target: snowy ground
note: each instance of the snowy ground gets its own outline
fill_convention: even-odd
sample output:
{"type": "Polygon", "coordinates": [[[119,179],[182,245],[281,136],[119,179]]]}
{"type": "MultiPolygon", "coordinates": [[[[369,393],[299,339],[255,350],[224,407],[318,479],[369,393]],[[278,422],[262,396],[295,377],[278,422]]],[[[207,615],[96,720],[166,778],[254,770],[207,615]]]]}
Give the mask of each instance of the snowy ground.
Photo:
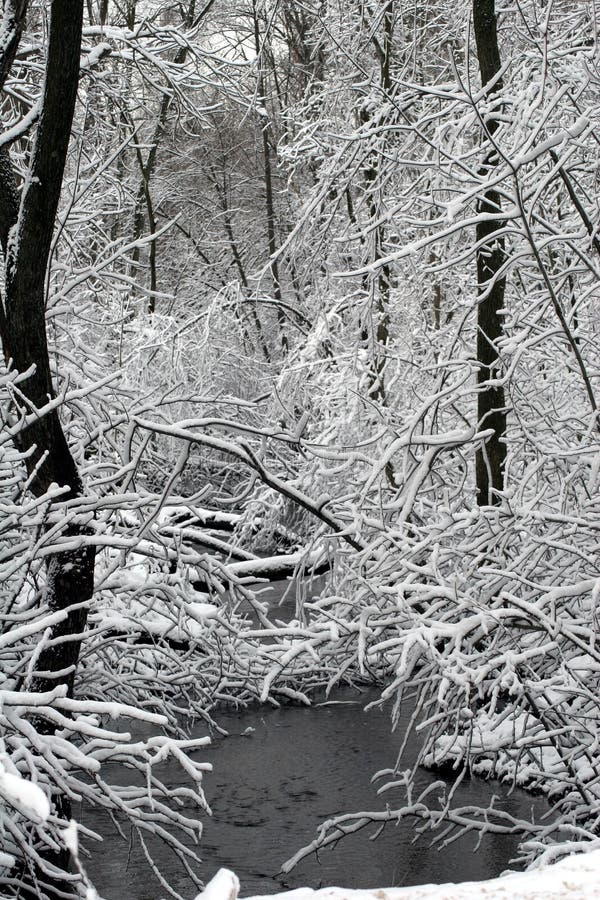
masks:
{"type": "MultiPolygon", "coordinates": [[[[378,888],[371,890],[353,890],[334,887],[315,890],[304,888],[248,900],[470,900],[476,898],[491,900],[555,900],[562,897],[571,900],[594,900],[600,896],[600,849],[589,853],[570,856],[556,864],[523,874],[513,874],[483,882],[437,885],[426,885],[404,888],[378,888]]],[[[227,869],[221,869],[195,900],[236,900],[240,887],[237,877],[227,869]]]]}

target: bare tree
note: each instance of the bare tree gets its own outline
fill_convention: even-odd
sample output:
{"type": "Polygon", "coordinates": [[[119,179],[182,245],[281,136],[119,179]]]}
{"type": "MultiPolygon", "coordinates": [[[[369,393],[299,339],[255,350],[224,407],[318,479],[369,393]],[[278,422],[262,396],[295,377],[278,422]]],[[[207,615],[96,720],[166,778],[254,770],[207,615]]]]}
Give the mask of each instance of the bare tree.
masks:
{"type": "MultiPolygon", "coordinates": [[[[0,318],[0,331],[6,364],[27,377],[20,382],[12,415],[26,420],[26,427],[18,432],[18,449],[25,451],[32,493],[42,496],[53,482],[66,490],[61,501],[77,500],[84,490],[60,420],[49,357],[45,318],[46,298],[46,275],[75,106],[79,75],[83,3],[78,0],[57,0],[51,7],[47,56],[40,112],[28,173],[20,191],[6,155],[2,175],[0,215],[4,258],[4,295],[0,318]]],[[[89,546],[78,546],[77,539],[86,531],[74,523],[66,529],[75,546],[49,558],[47,566],[46,596],[51,611],[68,611],[64,620],[54,626],[37,662],[37,683],[42,691],[64,682],[72,692],[81,638],[93,585],[95,551],[89,546]]],[[[10,28],[11,9],[14,13],[13,38],[0,61],[0,69],[6,79],[22,31],[27,3],[5,5],[4,20],[10,28]]]]}

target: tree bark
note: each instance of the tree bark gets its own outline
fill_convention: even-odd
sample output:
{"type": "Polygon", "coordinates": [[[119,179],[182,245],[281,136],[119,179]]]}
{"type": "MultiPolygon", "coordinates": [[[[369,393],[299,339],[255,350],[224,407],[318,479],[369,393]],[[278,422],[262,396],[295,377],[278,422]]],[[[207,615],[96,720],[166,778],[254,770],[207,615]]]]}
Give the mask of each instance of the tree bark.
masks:
{"type": "MultiPolygon", "coordinates": [[[[500,196],[497,190],[487,189],[477,205],[481,218],[476,227],[478,296],[477,319],[477,346],[478,376],[477,416],[479,428],[492,429],[493,433],[486,443],[476,452],[476,477],[478,505],[500,504],[505,482],[506,438],[506,400],[503,384],[494,383],[500,376],[501,362],[498,355],[498,340],[503,334],[502,312],[505,294],[505,277],[499,274],[505,259],[504,240],[500,233],[503,226],[499,218],[502,209],[500,196]]],[[[502,81],[498,75],[501,65],[497,31],[495,0],[473,0],[473,22],[482,87],[489,85],[488,100],[493,101],[502,90],[502,81]]],[[[497,155],[492,145],[480,173],[486,179],[497,163],[497,155]]],[[[493,109],[484,123],[486,137],[492,138],[498,127],[497,113],[493,109]]]]}
{"type": "Polygon", "coordinates": [[[253,25],[255,49],[257,60],[257,98],[265,112],[263,123],[261,115],[261,133],[263,157],[263,172],[265,192],[265,209],[267,233],[267,244],[269,256],[269,269],[271,276],[273,292],[273,298],[277,307],[277,317],[280,334],[280,339],[283,352],[287,353],[289,346],[287,335],[285,331],[285,316],[281,307],[282,295],[277,254],[276,218],[274,200],[271,149],[269,135],[271,124],[266,111],[267,100],[265,79],[263,72],[263,58],[265,49],[261,40],[259,16],[256,1],[253,0],[253,25]]]}
{"type": "MultiPolygon", "coordinates": [[[[0,316],[0,334],[6,363],[20,372],[33,371],[19,386],[22,396],[17,413],[27,414],[40,409],[56,396],[52,378],[45,323],[46,275],[72,125],[79,78],[83,0],[54,0],[51,5],[48,44],[41,113],[33,147],[29,171],[19,197],[8,153],[3,156],[0,169],[0,236],[5,262],[5,294],[0,316]]],[[[47,565],[45,599],[50,611],[66,611],[66,618],[52,629],[39,655],[33,686],[37,690],[47,690],[64,683],[71,694],[87,612],[87,601],[92,597],[95,553],[93,548],[80,546],[85,529],[73,524],[63,535],[69,542],[68,548],[51,556],[47,565]]],[[[68,489],[64,499],[71,500],[82,495],[82,483],[62,427],[57,408],[38,417],[20,431],[15,441],[20,450],[26,452],[31,491],[37,496],[44,494],[53,482],[68,489]]],[[[0,73],[5,78],[11,66],[3,58],[0,62],[0,73]]],[[[23,13],[12,59],[21,33],[26,4],[20,4],[23,13]]]]}
{"type": "MultiPolygon", "coordinates": [[[[360,338],[370,353],[371,363],[369,396],[377,403],[386,404],[385,368],[390,328],[389,308],[391,287],[391,270],[389,264],[380,262],[385,255],[386,227],[381,221],[381,207],[378,197],[382,153],[376,146],[372,151],[363,171],[369,218],[372,223],[371,230],[372,247],[369,262],[379,263],[377,277],[373,279],[364,278],[363,285],[371,295],[370,310],[363,323],[360,338]]],[[[382,16],[383,33],[381,43],[374,34],[370,37],[379,62],[379,85],[382,95],[386,100],[391,97],[393,88],[391,72],[393,35],[395,15],[395,0],[386,0],[382,16]]],[[[359,115],[361,125],[368,126],[372,113],[363,108],[359,115]]],[[[348,189],[347,199],[351,204],[351,197],[348,189]]],[[[388,465],[388,479],[392,470],[388,465]]],[[[396,486],[392,479],[390,483],[392,487],[396,486]]]]}

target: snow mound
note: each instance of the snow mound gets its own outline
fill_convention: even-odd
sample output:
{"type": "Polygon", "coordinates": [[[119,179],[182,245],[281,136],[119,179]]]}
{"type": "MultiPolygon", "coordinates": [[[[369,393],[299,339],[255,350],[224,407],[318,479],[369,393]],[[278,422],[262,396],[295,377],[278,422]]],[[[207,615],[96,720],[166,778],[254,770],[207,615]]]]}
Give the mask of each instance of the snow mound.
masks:
{"type": "Polygon", "coordinates": [[[240,886],[239,880],[235,874],[227,869],[221,868],[206,886],[203,892],[196,897],[196,900],[236,900],[239,892],[240,886]]]}
{"type": "MultiPolygon", "coordinates": [[[[365,890],[355,890],[333,887],[316,890],[305,888],[264,896],[248,898],[248,900],[324,900],[469,900],[473,898],[484,898],[488,900],[564,900],[596,900],[600,895],[600,849],[588,853],[576,854],[565,858],[556,864],[525,873],[517,873],[482,882],[435,885],[421,885],[412,887],[365,890]]],[[[239,884],[237,877],[227,869],[220,869],[196,900],[236,900],[239,884]]]]}
{"type": "Polygon", "coordinates": [[[16,809],[29,819],[38,823],[45,822],[50,814],[50,803],[44,791],[37,785],[22,777],[19,772],[8,770],[0,758],[0,800],[16,809]]]}

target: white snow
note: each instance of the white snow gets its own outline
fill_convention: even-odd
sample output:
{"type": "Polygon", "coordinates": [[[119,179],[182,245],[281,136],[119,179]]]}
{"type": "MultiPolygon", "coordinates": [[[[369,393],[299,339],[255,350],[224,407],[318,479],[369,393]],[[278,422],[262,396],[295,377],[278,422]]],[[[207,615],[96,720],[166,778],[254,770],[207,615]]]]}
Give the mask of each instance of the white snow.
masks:
{"type": "Polygon", "coordinates": [[[70,852],[74,858],[77,858],[79,854],[79,844],[78,839],[77,824],[75,820],[71,819],[67,827],[61,830],[61,832],[65,846],[70,852]]]}
{"type": "Polygon", "coordinates": [[[27,817],[39,823],[47,820],[50,814],[50,803],[45,793],[39,786],[24,778],[17,772],[8,771],[0,759],[0,799],[5,801],[27,817]]]}
{"type": "MultiPolygon", "coordinates": [[[[596,900],[600,895],[600,849],[591,852],[572,855],[551,866],[545,866],[530,872],[511,874],[487,881],[437,885],[422,885],[404,888],[377,888],[370,890],[356,890],[333,887],[319,889],[303,888],[271,895],[248,898],[248,900],[470,900],[475,897],[487,900],[564,900],[596,900]]],[[[196,900],[236,900],[239,882],[235,874],[226,869],[220,869],[196,900]]]]}
{"type": "Polygon", "coordinates": [[[236,900],[239,892],[240,886],[239,880],[235,874],[227,869],[221,868],[206,886],[203,892],[197,896],[196,900],[236,900]]]}

